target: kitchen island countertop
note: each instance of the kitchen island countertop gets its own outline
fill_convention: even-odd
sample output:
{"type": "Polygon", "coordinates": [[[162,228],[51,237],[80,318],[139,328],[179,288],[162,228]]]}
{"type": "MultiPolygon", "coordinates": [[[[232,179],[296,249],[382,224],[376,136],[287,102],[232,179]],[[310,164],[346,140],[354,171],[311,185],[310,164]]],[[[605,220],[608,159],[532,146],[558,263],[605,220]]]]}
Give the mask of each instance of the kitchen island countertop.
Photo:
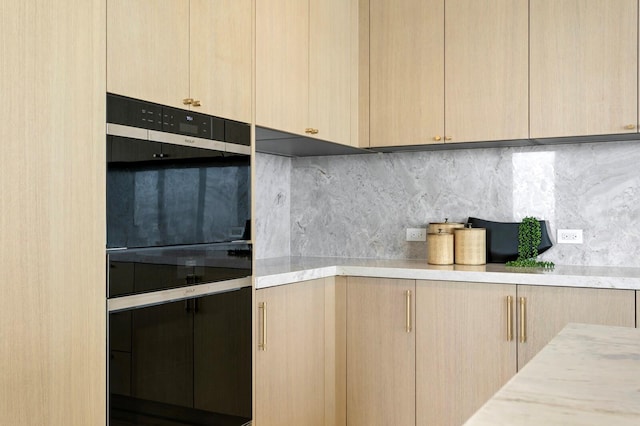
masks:
{"type": "Polygon", "coordinates": [[[640,330],[633,328],[578,324],[569,324],[535,357],[464,424],[468,426],[537,425],[640,425],[640,330]]]}
{"type": "Polygon", "coordinates": [[[312,257],[279,257],[256,260],[254,271],[255,285],[257,289],[320,278],[335,276],[357,276],[387,278],[475,282],[484,283],[543,285],[577,287],[640,290],[640,268],[620,267],[597,267],[558,265],[552,270],[517,268],[508,268],[501,264],[490,264],[478,266],[453,265],[443,266],[429,264],[424,260],[394,260],[312,257]]]}

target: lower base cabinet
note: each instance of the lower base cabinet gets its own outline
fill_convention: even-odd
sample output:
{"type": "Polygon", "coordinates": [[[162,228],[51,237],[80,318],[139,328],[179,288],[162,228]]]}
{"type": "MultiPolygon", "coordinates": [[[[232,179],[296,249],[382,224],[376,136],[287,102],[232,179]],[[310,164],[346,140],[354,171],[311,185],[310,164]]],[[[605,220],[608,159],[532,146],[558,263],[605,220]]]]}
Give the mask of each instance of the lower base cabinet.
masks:
{"type": "Polygon", "coordinates": [[[389,426],[402,426],[415,425],[415,409],[416,405],[415,392],[416,381],[415,370],[415,333],[413,325],[415,320],[415,281],[407,280],[349,277],[347,281],[347,425],[389,426]]]}
{"type": "Polygon", "coordinates": [[[461,425],[570,322],[634,327],[635,318],[635,291],[625,290],[454,282],[416,281],[416,425],[461,425]]]}
{"type": "Polygon", "coordinates": [[[344,384],[345,380],[344,339],[344,298],[340,292],[345,290],[340,278],[327,278],[256,290],[256,365],[255,384],[256,388],[254,425],[259,426],[272,426],[295,425],[316,426],[345,425],[344,384]]]}
{"type": "Polygon", "coordinates": [[[640,306],[640,292],[625,290],[371,278],[357,277],[334,277],[256,290],[256,384],[255,425],[386,426],[461,425],[558,333],[569,322],[635,327],[637,302],[640,306]]]}
{"type": "Polygon", "coordinates": [[[509,296],[512,302],[516,292],[516,285],[484,284],[461,282],[416,281],[416,425],[461,425],[516,373],[516,349],[513,318],[507,303],[509,296]]]}
{"type": "Polygon", "coordinates": [[[520,331],[524,332],[525,336],[519,336],[518,351],[518,368],[520,369],[557,335],[569,322],[602,325],[635,327],[635,290],[625,290],[520,285],[518,286],[518,305],[519,321],[524,319],[524,326],[520,325],[520,331]],[[525,310],[524,315],[521,310],[524,305],[525,310]]]}

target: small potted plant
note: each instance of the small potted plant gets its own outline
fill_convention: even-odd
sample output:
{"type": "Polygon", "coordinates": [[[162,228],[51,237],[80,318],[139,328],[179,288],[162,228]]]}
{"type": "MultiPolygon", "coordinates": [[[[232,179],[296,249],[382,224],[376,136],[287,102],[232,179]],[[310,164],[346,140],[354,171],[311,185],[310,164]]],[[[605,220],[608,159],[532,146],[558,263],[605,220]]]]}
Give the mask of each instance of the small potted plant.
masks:
{"type": "Polygon", "coordinates": [[[541,261],[537,260],[538,250],[541,240],[541,229],[539,220],[534,217],[525,217],[519,226],[518,239],[519,239],[518,250],[518,257],[516,260],[507,262],[505,266],[512,267],[540,268],[549,269],[554,269],[555,263],[548,261],[541,261]]]}

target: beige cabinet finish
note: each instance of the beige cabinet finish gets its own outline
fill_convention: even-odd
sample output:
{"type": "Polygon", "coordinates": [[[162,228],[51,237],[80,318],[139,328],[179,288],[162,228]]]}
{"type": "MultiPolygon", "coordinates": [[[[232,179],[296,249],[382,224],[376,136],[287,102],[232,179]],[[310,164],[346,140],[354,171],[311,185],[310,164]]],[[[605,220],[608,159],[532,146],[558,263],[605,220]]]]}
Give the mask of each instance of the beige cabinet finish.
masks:
{"type": "Polygon", "coordinates": [[[635,327],[635,295],[633,290],[622,290],[558,287],[518,285],[518,292],[518,368],[520,369],[548,343],[569,322],[635,327]],[[524,322],[524,329],[522,325],[521,299],[525,307],[524,322]],[[524,330],[526,339],[523,343],[521,330],[524,330]]]}
{"type": "Polygon", "coordinates": [[[357,31],[357,2],[353,0],[276,0],[256,3],[256,125],[344,144],[351,144],[351,121],[357,114],[357,98],[353,88],[357,86],[357,66],[358,60],[355,35],[357,31]]]}
{"type": "Polygon", "coordinates": [[[370,0],[369,69],[370,102],[369,107],[370,147],[384,146],[409,145],[433,143],[435,135],[442,135],[444,126],[444,0],[408,0],[402,1],[370,0]]]}
{"type": "Polygon", "coordinates": [[[107,88],[109,92],[155,102],[179,108],[192,110],[247,122],[251,120],[251,0],[108,0],[107,41],[107,88]],[[188,98],[200,101],[201,106],[189,106],[182,101],[188,98]]]}
{"type": "Polygon", "coordinates": [[[528,124],[528,0],[446,0],[445,5],[445,48],[444,57],[446,71],[444,81],[445,92],[444,111],[445,122],[443,140],[447,142],[462,142],[496,140],[523,139],[528,138],[529,131],[528,124]]]}
{"type": "Polygon", "coordinates": [[[252,102],[252,0],[190,0],[190,96],[201,101],[201,107],[193,107],[192,110],[244,122],[251,122],[252,102]]]}
{"type": "Polygon", "coordinates": [[[530,134],[531,138],[624,133],[635,133],[638,119],[638,20],[638,0],[530,0],[530,134]]]}
{"type": "Polygon", "coordinates": [[[385,146],[515,139],[528,138],[528,0],[489,0],[480,2],[465,0],[441,0],[390,2],[383,0],[370,0],[370,143],[372,147],[385,146]]]}
{"type": "Polygon", "coordinates": [[[189,96],[189,0],[108,0],[107,6],[107,91],[118,94],[180,108],[188,108],[181,101],[189,96]]]}
{"type": "Polygon", "coordinates": [[[413,326],[415,318],[415,281],[388,279],[348,277],[347,285],[347,425],[415,425],[415,411],[416,407],[415,390],[416,383],[415,356],[415,332],[413,326]]]}
{"type": "Polygon", "coordinates": [[[105,0],[73,0],[54,4],[47,1],[5,1],[0,6],[0,92],[4,98],[0,111],[7,124],[0,128],[3,153],[0,163],[0,263],[0,282],[3,290],[0,305],[0,425],[99,425],[105,422],[106,380],[105,250],[105,33],[105,0]]]}
{"type": "Polygon", "coordinates": [[[258,346],[256,354],[256,375],[255,379],[256,393],[255,424],[261,426],[278,425],[325,425],[325,307],[324,303],[325,291],[324,279],[323,279],[256,290],[257,313],[256,332],[258,340],[258,346]]]}
{"type": "Polygon", "coordinates": [[[516,285],[511,285],[458,282],[416,281],[416,425],[461,425],[516,373],[515,312],[516,285]],[[510,295],[512,299],[511,322],[508,317],[507,299],[510,295]],[[507,331],[508,324],[512,325],[511,341],[507,331]]]}

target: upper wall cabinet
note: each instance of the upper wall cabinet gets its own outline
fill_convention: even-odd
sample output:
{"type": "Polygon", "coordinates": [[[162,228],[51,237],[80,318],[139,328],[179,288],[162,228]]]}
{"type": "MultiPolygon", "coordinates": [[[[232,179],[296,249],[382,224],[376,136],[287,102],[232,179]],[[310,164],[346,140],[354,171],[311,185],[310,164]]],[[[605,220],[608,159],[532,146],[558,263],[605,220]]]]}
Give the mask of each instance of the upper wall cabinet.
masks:
{"type": "Polygon", "coordinates": [[[370,0],[370,146],[408,145],[526,138],[528,134],[528,2],[524,0],[488,0],[479,2],[467,0],[416,0],[397,2],[382,0],[370,0]]]}
{"type": "Polygon", "coordinates": [[[445,142],[463,142],[519,139],[528,138],[528,0],[446,0],[445,5],[445,138],[445,142]]]}
{"type": "Polygon", "coordinates": [[[444,128],[444,0],[408,0],[402,1],[370,0],[369,68],[370,84],[370,143],[371,147],[380,146],[423,144],[432,142],[437,135],[442,135],[444,128]]]}
{"type": "Polygon", "coordinates": [[[638,61],[638,0],[531,0],[530,5],[531,38],[530,43],[531,77],[530,88],[531,138],[626,133],[636,133],[638,100],[637,95],[638,61]]]}
{"type": "Polygon", "coordinates": [[[107,11],[107,91],[114,93],[246,122],[251,122],[251,27],[252,5],[251,0],[109,0],[107,11]]]}
{"type": "Polygon", "coordinates": [[[357,100],[353,90],[357,83],[357,0],[274,0],[267,2],[256,2],[256,125],[349,145],[356,144],[351,131],[352,122],[357,116],[357,100]]]}

